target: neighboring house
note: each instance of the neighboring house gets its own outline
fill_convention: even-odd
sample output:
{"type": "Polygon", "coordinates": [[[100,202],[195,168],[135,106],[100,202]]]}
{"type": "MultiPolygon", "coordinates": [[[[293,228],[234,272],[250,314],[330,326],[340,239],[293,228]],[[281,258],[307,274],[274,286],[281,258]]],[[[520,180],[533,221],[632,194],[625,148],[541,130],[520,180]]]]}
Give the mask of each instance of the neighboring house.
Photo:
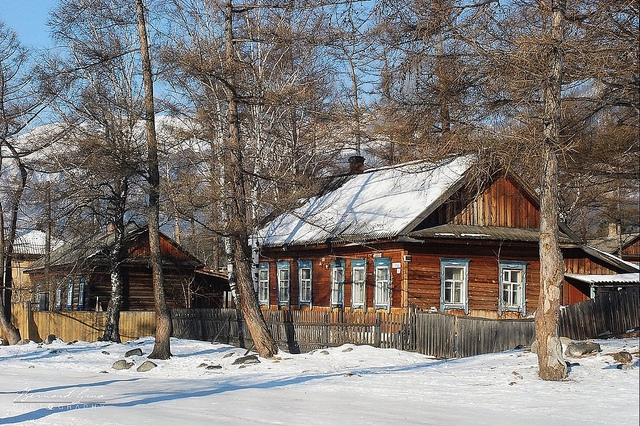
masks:
{"type": "Polygon", "coordinates": [[[593,247],[610,254],[613,254],[625,260],[636,264],[640,264],[640,234],[636,233],[617,233],[617,224],[610,224],[608,235],[606,237],[594,239],[589,241],[588,244],[593,247]]]}
{"type": "MultiPolygon", "coordinates": [[[[106,310],[110,297],[111,287],[108,261],[106,255],[114,242],[113,232],[107,232],[78,240],[63,245],[51,253],[49,266],[45,262],[45,258],[41,258],[25,270],[29,274],[35,296],[32,300],[40,310],[106,310]]],[[[169,308],[199,308],[222,307],[228,287],[228,283],[225,277],[208,271],[201,262],[168,237],[161,233],[160,238],[163,266],[165,297],[169,308]]],[[[154,310],[154,301],[151,268],[149,260],[148,231],[146,227],[128,231],[124,241],[126,257],[121,265],[123,280],[123,297],[122,310],[154,310]]]]}
{"type": "MultiPolygon", "coordinates": [[[[539,284],[539,203],[536,194],[513,173],[496,173],[481,186],[474,177],[473,157],[461,157],[435,164],[418,162],[360,172],[331,179],[320,194],[303,202],[294,212],[281,215],[270,222],[258,233],[261,257],[256,285],[259,301],[264,309],[335,309],[404,312],[413,304],[420,309],[495,318],[518,318],[532,313],[538,306],[539,284]]],[[[567,227],[563,226],[560,238],[567,273],[608,275],[638,271],[633,265],[579,244],[567,227]]],[[[569,304],[588,299],[591,294],[590,286],[575,280],[564,283],[562,303],[569,304]]]]}
{"type": "MultiPolygon", "coordinates": [[[[13,246],[12,267],[12,303],[31,301],[34,297],[31,283],[29,275],[25,273],[25,269],[32,265],[36,261],[46,254],[46,236],[45,232],[37,230],[31,230],[22,233],[16,238],[13,246]]],[[[58,239],[53,239],[50,243],[53,250],[62,244],[58,239]]]]}

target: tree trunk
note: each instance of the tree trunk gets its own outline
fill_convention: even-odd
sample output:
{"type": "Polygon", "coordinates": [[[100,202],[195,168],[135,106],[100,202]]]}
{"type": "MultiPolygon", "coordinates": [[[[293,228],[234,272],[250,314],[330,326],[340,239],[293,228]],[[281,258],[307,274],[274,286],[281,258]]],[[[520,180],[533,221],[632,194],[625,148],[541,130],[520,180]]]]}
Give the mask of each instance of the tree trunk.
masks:
{"type": "Polygon", "coordinates": [[[227,110],[228,138],[225,153],[225,207],[227,211],[227,230],[233,263],[232,268],[232,274],[235,279],[238,291],[237,299],[253,340],[255,346],[260,356],[269,358],[277,354],[278,348],[269,331],[261,311],[253,285],[251,274],[251,252],[248,242],[248,222],[247,201],[245,191],[245,181],[243,171],[243,152],[240,136],[240,128],[238,108],[238,101],[234,92],[235,85],[234,72],[236,63],[233,36],[233,7],[232,0],[227,1],[225,13],[225,29],[226,65],[229,74],[225,88],[227,100],[227,110]]]}
{"type": "Polygon", "coordinates": [[[0,204],[0,269],[0,288],[2,288],[2,292],[0,292],[0,323],[10,344],[16,344],[21,340],[20,331],[11,323],[11,291],[13,278],[12,275],[12,269],[13,247],[17,231],[17,225],[20,201],[27,181],[27,170],[21,160],[18,151],[9,143],[4,140],[4,145],[8,147],[15,162],[20,172],[20,183],[13,197],[10,214],[9,232],[5,239],[5,233],[4,212],[0,204]]]}
{"type": "Polygon", "coordinates": [[[167,359],[171,357],[170,346],[170,339],[172,331],[171,319],[167,306],[165,296],[159,233],[159,222],[160,200],[159,188],[160,180],[158,160],[158,150],[155,126],[155,113],[151,65],[144,12],[144,6],[142,0],[136,0],[136,9],[145,94],[145,119],[148,148],[149,188],[149,223],[148,227],[149,239],[150,259],[152,271],[156,320],[156,331],[154,349],[148,358],[159,359],[167,359]]]}
{"type": "Polygon", "coordinates": [[[110,298],[106,313],[106,320],[105,329],[102,337],[100,340],[120,343],[121,341],[119,330],[119,323],[122,300],[122,277],[120,271],[119,264],[115,263],[110,266],[110,275],[111,287],[110,298]]]}
{"type": "Polygon", "coordinates": [[[563,18],[566,0],[551,0],[552,18],[551,31],[552,41],[549,47],[547,77],[544,93],[544,124],[543,164],[540,201],[540,241],[539,245],[540,263],[540,296],[535,319],[539,374],[543,380],[561,380],[567,377],[568,370],[562,354],[562,347],[558,334],[559,311],[563,278],[563,259],[559,244],[558,164],[558,158],[561,111],[561,91],[563,60],[561,44],[563,40],[563,18]]]}
{"type": "Polygon", "coordinates": [[[114,244],[109,255],[109,261],[111,288],[110,298],[106,313],[106,319],[105,330],[101,340],[106,341],[121,342],[119,331],[119,322],[122,303],[122,294],[123,280],[121,268],[121,263],[123,259],[123,244],[125,229],[123,215],[118,222],[114,224],[114,244]]]}

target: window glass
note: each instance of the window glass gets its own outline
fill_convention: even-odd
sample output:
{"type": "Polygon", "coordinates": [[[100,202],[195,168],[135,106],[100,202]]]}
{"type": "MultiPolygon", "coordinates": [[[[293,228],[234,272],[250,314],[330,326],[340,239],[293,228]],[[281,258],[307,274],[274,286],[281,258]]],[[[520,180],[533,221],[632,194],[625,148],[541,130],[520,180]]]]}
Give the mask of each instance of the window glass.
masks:
{"type": "Polygon", "coordinates": [[[74,280],[69,278],[67,286],[66,299],[66,308],[68,309],[72,309],[73,305],[73,299],[74,293],[73,295],[74,285],[74,280]]]}
{"type": "Polygon", "coordinates": [[[299,271],[299,281],[300,287],[299,300],[299,304],[310,305],[312,300],[312,261],[298,261],[299,271]]]}
{"type": "Polygon", "coordinates": [[[290,295],[289,291],[290,287],[290,267],[288,262],[278,262],[277,265],[278,271],[277,275],[278,279],[278,304],[281,306],[289,305],[290,299],[290,295]]]}
{"type": "Polygon", "coordinates": [[[352,260],[352,306],[355,308],[365,308],[366,290],[366,271],[365,266],[366,264],[364,259],[352,260]]]}
{"type": "Polygon", "coordinates": [[[78,307],[79,311],[84,309],[85,297],[85,293],[86,279],[82,277],[82,278],[79,279],[78,284],[78,307]]]}
{"type": "Polygon", "coordinates": [[[469,260],[463,259],[441,259],[441,310],[452,309],[463,309],[467,313],[469,312],[468,293],[468,276],[469,260]]]}
{"type": "Polygon", "coordinates": [[[331,306],[342,307],[344,304],[344,279],[345,275],[344,268],[344,261],[340,260],[335,260],[337,261],[332,261],[331,300],[331,306]]]}
{"type": "Polygon", "coordinates": [[[500,264],[501,272],[499,310],[500,315],[505,311],[513,311],[525,313],[526,309],[525,288],[526,264],[522,262],[504,262],[500,264]]]}
{"type": "Polygon", "coordinates": [[[379,258],[374,260],[375,274],[375,286],[374,303],[376,309],[390,309],[391,284],[390,265],[390,258],[379,258]]]}
{"type": "Polygon", "coordinates": [[[266,262],[262,262],[259,264],[258,277],[258,300],[261,305],[269,305],[269,264],[266,262]]]}

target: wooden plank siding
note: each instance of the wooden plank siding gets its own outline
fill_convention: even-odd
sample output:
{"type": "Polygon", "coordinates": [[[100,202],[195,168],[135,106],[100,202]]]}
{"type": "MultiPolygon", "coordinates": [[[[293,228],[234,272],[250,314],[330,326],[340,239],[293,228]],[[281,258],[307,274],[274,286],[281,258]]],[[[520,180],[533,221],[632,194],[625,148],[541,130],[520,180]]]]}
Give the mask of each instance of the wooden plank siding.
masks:
{"type": "Polygon", "coordinates": [[[622,252],[622,258],[629,261],[633,261],[638,262],[640,259],[640,239],[636,239],[635,241],[624,248],[622,252]]]}
{"type": "MultiPolygon", "coordinates": [[[[277,295],[277,262],[286,261],[290,265],[290,309],[298,309],[299,287],[298,260],[312,260],[312,309],[331,310],[331,261],[336,260],[345,260],[344,309],[350,310],[352,303],[352,267],[351,260],[363,258],[366,262],[366,282],[365,286],[366,298],[365,305],[368,311],[373,309],[375,285],[374,268],[374,254],[383,258],[389,258],[391,264],[396,263],[406,264],[403,260],[404,251],[401,245],[395,243],[395,247],[374,250],[369,248],[363,250],[359,247],[344,247],[337,250],[298,250],[286,252],[263,251],[263,261],[269,263],[269,309],[279,309],[277,295]]],[[[406,265],[399,269],[390,268],[391,284],[391,308],[395,311],[407,306],[407,286],[406,265]]]]}
{"type": "MultiPolygon", "coordinates": [[[[498,318],[499,279],[499,265],[501,261],[505,262],[514,261],[526,263],[526,308],[529,313],[537,308],[539,288],[539,262],[537,258],[537,244],[528,245],[484,242],[476,246],[450,240],[447,244],[428,244],[410,249],[412,260],[408,268],[408,278],[409,284],[408,303],[425,310],[440,310],[441,282],[441,259],[469,259],[468,292],[470,315],[491,318],[498,318]]],[[[500,318],[518,318],[523,316],[513,312],[505,312],[500,318]]],[[[450,310],[455,314],[464,314],[464,311],[450,310]]]]}
{"type": "MultiPolygon", "coordinates": [[[[441,282],[441,259],[469,259],[468,292],[470,315],[487,318],[522,318],[522,313],[504,312],[498,316],[499,274],[500,262],[522,262],[526,264],[526,309],[529,314],[537,308],[540,284],[539,264],[539,251],[537,242],[480,241],[439,238],[417,243],[389,243],[379,250],[368,249],[360,250],[356,247],[335,247],[331,250],[291,250],[287,252],[267,252],[270,266],[270,309],[278,310],[276,261],[288,261],[291,269],[291,309],[298,309],[299,280],[297,260],[312,260],[313,283],[312,288],[312,310],[330,310],[331,274],[331,259],[345,259],[345,309],[350,311],[352,295],[352,283],[351,259],[367,259],[366,305],[368,312],[373,310],[374,284],[373,253],[379,253],[383,257],[389,257],[392,263],[401,263],[400,274],[395,268],[391,268],[392,287],[391,302],[392,312],[406,312],[409,306],[414,305],[423,310],[440,310],[441,282]],[[404,261],[404,255],[410,255],[411,261],[404,261]]],[[[566,273],[595,274],[612,274],[616,272],[600,260],[588,256],[578,249],[563,249],[566,273]]],[[[565,281],[563,286],[562,301],[564,305],[580,302],[590,297],[588,286],[565,281]]],[[[461,315],[463,311],[451,310],[450,313],[461,315]]]]}
{"type": "Polygon", "coordinates": [[[460,190],[434,211],[424,222],[424,226],[433,226],[445,224],[521,228],[539,228],[540,217],[537,203],[520,187],[509,176],[503,176],[498,178],[478,195],[474,187],[467,187],[460,190]]]}

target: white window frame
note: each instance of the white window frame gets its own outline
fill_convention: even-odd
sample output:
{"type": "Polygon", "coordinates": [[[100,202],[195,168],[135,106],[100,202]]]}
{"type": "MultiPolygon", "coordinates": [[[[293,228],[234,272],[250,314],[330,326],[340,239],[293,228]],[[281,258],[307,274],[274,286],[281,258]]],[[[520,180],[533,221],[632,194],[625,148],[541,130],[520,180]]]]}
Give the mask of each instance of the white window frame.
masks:
{"type": "Polygon", "coordinates": [[[391,287],[392,279],[390,258],[378,258],[374,260],[374,282],[375,286],[374,295],[374,309],[383,309],[390,310],[391,302],[391,287]],[[386,277],[380,275],[385,273],[386,277]]]}
{"type": "Polygon", "coordinates": [[[78,279],[78,300],[77,309],[80,310],[84,310],[85,298],[86,280],[83,276],[78,279]]]}
{"type": "Polygon", "coordinates": [[[345,262],[342,260],[335,260],[330,264],[332,265],[331,272],[331,307],[344,307],[344,295],[345,273],[345,262]]]}
{"type": "Polygon", "coordinates": [[[352,294],[351,305],[353,309],[359,309],[366,310],[366,259],[355,259],[351,261],[352,269],[352,294]],[[361,273],[361,279],[356,280],[357,275],[361,273]]]}
{"type": "Polygon", "coordinates": [[[441,303],[440,310],[444,311],[448,309],[459,309],[464,310],[467,315],[469,312],[468,287],[469,259],[441,259],[441,303]],[[462,271],[462,279],[447,278],[447,270],[457,270],[462,271]],[[459,287],[460,300],[455,300],[456,290],[459,287]],[[447,289],[450,290],[450,297],[447,301],[447,289]]]}
{"type": "Polygon", "coordinates": [[[498,310],[499,316],[504,312],[519,312],[524,315],[526,312],[526,262],[500,262],[499,267],[499,289],[498,310]],[[513,272],[519,272],[521,278],[521,282],[505,280],[505,274],[511,278],[513,272]],[[520,298],[519,302],[514,302],[514,295],[520,298]],[[507,296],[507,300],[505,300],[505,291],[507,296]]]}
{"type": "Polygon", "coordinates": [[[62,308],[63,289],[62,284],[59,280],[57,284],[55,296],[55,303],[54,305],[56,310],[61,310],[62,308]]]}
{"type": "Polygon", "coordinates": [[[277,285],[278,307],[290,307],[290,283],[291,279],[290,268],[290,262],[277,262],[277,285]]]}
{"type": "Polygon", "coordinates": [[[74,279],[70,278],[67,283],[65,308],[68,309],[72,309],[73,307],[74,291],[74,279]]]}
{"type": "Polygon", "coordinates": [[[258,289],[257,287],[258,299],[259,305],[264,306],[270,306],[269,292],[270,276],[269,278],[270,271],[268,262],[260,262],[258,268],[258,289]]]}
{"type": "Polygon", "coordinates": [[[312,261],[308,260],[299,260],[298,263],[299,291],[299,306],[312,306],[312,296],[313,298],[312,290],[313,280],[312,261]],[[305,271],[308,271],[308,278],[305,278],[304,275],[305,271]]]}

